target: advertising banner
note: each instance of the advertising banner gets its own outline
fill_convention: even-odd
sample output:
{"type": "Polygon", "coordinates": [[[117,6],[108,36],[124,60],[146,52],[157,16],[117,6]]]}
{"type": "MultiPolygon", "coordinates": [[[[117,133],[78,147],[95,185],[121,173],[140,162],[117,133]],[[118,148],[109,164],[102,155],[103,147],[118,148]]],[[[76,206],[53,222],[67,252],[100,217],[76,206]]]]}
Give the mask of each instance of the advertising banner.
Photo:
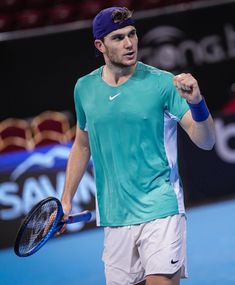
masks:
{"type": "MultiPolygon", "coordinates": [[[[70,150],[71,145],[52,145],[54,146],[38,148],[31,152],[19,152],[0,155],[0,225],[1,229],[0,242],[0,248],[12,245],[18,229],[24,217],[36,203],[45,198],[51,196],[56,197],[60,199],[63,189],[65,177],[65,173],[66,165],[70,150]]],[[[76,213],[85,210],[89,210],[93,212],[93,220],[88,223],[83,222],[72,224],[67,226],[68,232],[85,230],[95,226],[95,183],[93,177],[93,171],[92,162],[90,162],[73,201],[73,212],[76,213]]]]}
{"type": "Polygon", "coordinates": [[[214,149],[211,151],[204,151],[195,146],[183,130],[179,128],[179,138],[178,142],[179,148],[179,161],[181,173],[181,176],[184,187],[186,205],[188,206],[200,203],[204,203],[226,198],[235,197],[235,182],[234,178],[235,168],[235,113],[230,115],[217,116],[214,118],[216,134],[216,143],[214,149]]]}
{"type": "Polygon", "coordinates": [[[188,9],[179,8],[174,10],[169,9],[168,12],[139,20],[138,23],[139,44],[140,48],[139,55],[139,59],[144,62],[162,69],[170,71],[176,74],[182,72],[190,72],[195,76],[211,110],[214,111],[221,111],[226,101],[229,100],[231,86],[235,81],[234,71],[235,67],[235,16],[234,18],[235,3],[226,3],[213,6],[213,1],[195,1],[195,5],[188,9]],[[205,7],[202,2],[211,2],[211,6],[205,7]]]}

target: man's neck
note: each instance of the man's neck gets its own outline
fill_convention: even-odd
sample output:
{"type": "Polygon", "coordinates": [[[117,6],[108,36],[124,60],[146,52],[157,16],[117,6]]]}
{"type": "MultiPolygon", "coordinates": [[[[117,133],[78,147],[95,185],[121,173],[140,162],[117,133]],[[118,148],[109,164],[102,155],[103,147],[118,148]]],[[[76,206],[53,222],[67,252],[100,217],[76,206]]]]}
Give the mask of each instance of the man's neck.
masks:
{"type": "Polygon", "coordinates": [[[123,83],[129,79],[133,74],[135,70],[136,64],[132,66],[124,67],[119,67],[111,65],[110,65],[106,63],[106,64],[103,69],[102,77],[104,81],[111,85],[116,86],[117,86],[123,83]]]}

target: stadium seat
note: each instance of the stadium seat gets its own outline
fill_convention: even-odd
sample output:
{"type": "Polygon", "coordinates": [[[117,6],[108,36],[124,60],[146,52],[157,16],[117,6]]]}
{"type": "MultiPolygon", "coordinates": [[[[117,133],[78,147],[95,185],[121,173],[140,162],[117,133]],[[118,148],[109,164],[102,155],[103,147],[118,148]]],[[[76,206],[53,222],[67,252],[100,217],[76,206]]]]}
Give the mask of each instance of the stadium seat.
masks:
{"type": "Polygon", "coordinates": [[[21,8],[23,4],[23,0],[0,0],[0,12],[14,12],[21,8]]]}
{"type": "Polygon", "coordinates": [[[14,17],[13,17],[9,15],[5,14],[6,15],[0,15],[0,32],[7,32],[13,30],[14,30],[15,24],[14,26],[15,22],[14,17]]]}
{"type": "Polygon", "coordinates": [[[11,148],[31,149],[35,146],[34,145],[32,138],[32,134],[31,129],[29,124],[26,120],[13,118],[10,118],[5,120],[0,123],[0,138],[3,144],[3,148],[8,150],[11,148]]]}
{"type": "Polygon", "coordinates": [[[45,111],[37,116],[32,120],[31,125],[34,135],[34,140],[35,146],[41,145],[45,145],[51,143],[64,143],[68,142],[68,138],[67,136],[69,128],[69,121],[66,115],[61,112],[51,111],[45,111]]]}
{"type": "Polygon", "coordinates": [[[2,150],[3,146],[3,142],[0,136],[0,150],[2,150]]]}
{"type": "Polygon", "coordinates": [[[85,0],[87,1],[82,1],[80,5],[79,3],[79,18],[82,19],[92,19],[98,12],[104,8],[105,2],[106,1],[92,0],[85,0]]]}
{"type": "Polygon", "coordinates": [[[29,29],[38,27],[42,26],[46,24],[45,19],[45,12],[44,12],[41,10],[30,9],[28,10],[24,10],[18,13],[17,12],[16,21],[16,25],[18,29],[29,29]]]}
{"type": "Polygon", "coordinates": [[[16,151],[25,150],[30,151],[33,149],[31,145],[28,142],[28,141],[20,137],[9,137],[2,140],[2,142],[0,144],[0,153],[14,152],[16,151]]]}
{"type": "Polygon", "coordinates": [[[28,8],[40,8],[40,9],[50,6],[52,1],[50,0],[25,0],[24,3],[25,3],[25,7],[28,8]]]}
{"type": "Polygon", "coordinates": [[[44,131],[40,133],[39,133],[34,136],[34,141],[35,147],[42,146],[44,146],[52,144],[62,144],[67,142],[67,140],[65,136],[63,134],[54,132],[52,131],[44,131]]]}
{"type": "Polygon", "coordinates": [[[77,125],[74,126],[68,130],[66,134],[68,142],[69,141],[74,141],[76,135],[76,131],[77,125]]]}
{"type": "Polygon", "coordinates": [[[31,124],[34,134],[41,133],[39,132],[46,131],[53,131],[59,133],[65,134],[69,128],[69,122],[67,116],[61,112],[53,111],[46,111],[41,113],[32,119],[31,124]]]}
{"type": "Polygon", "coordinates": [[[121,7],[125,7],[129,9],[129,10],[133,10],[134,9],[135,1],[137,0],[107,0],[109,1],[105,1],[105,6],[108,7],[114,6],[121,7]]]}
{"type": "Polygon", "coordinates": [[[78,0],[55,0],[53,1],[54,5],[63,4],[74,4],[80,2],[81,2],[81,0],[77,1],[78,0]]]}
{"type": "Polygon", "coordinates": [[[0,121],[0,136],[3,140],[4,139],[8,137],[19,137],[30,140],[32,137],[32,135],[29,123],[26,120],[14,118],[9,118],[5,120],[4,119],[1,123],[0,121]]]}
{"type": "Polygon", "coordinates": [[[77,11],[77,7],[76,5],[64,4],[59,4],[49,9],[48,14],[49,18],[48,20],[50,24],[61,24],[70,22],[74,21],[78,19],[77,11]]]}
{"type": "Polygon", "coordinates": [[[162,0],[147,0],[141,1],[143,0],[138,0],[138,3],[137,1],[136,6],[137,10],[145,10],[157,8],[159,7],[168,5],[168,1],[162,0]]]}

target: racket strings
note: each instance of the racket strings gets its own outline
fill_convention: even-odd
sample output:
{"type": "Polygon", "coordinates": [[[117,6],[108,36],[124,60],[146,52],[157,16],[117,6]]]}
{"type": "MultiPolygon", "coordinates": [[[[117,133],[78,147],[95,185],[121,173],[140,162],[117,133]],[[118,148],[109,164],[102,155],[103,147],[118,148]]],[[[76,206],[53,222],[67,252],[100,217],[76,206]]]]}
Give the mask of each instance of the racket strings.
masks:
{"type": "Polygon", "coordinates": [[[44,204],[33,213],[26,224],[23,232],[21,238],[19,245],[19,252],[22,254],[27,253],[31,251],[40,244],[47,235],[51,229],[52,229],[57,215],[58,207],[57,203],[54,201],[48,201],[48,202],[44,204]]]}

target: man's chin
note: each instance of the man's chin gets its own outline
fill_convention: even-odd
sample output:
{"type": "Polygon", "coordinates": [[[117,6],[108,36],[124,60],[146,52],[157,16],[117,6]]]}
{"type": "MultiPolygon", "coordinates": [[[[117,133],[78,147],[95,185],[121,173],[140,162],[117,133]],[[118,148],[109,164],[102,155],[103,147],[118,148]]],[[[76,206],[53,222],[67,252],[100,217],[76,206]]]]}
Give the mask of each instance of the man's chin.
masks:
{"type": "Polygon", "coordinates": [[[120,62],[120,67],[122,65],[124,67],[131,67],[135,65],[137,61],[136,57],[135,59],[130,60],[126,60],[121,63],[120,62]]]}

